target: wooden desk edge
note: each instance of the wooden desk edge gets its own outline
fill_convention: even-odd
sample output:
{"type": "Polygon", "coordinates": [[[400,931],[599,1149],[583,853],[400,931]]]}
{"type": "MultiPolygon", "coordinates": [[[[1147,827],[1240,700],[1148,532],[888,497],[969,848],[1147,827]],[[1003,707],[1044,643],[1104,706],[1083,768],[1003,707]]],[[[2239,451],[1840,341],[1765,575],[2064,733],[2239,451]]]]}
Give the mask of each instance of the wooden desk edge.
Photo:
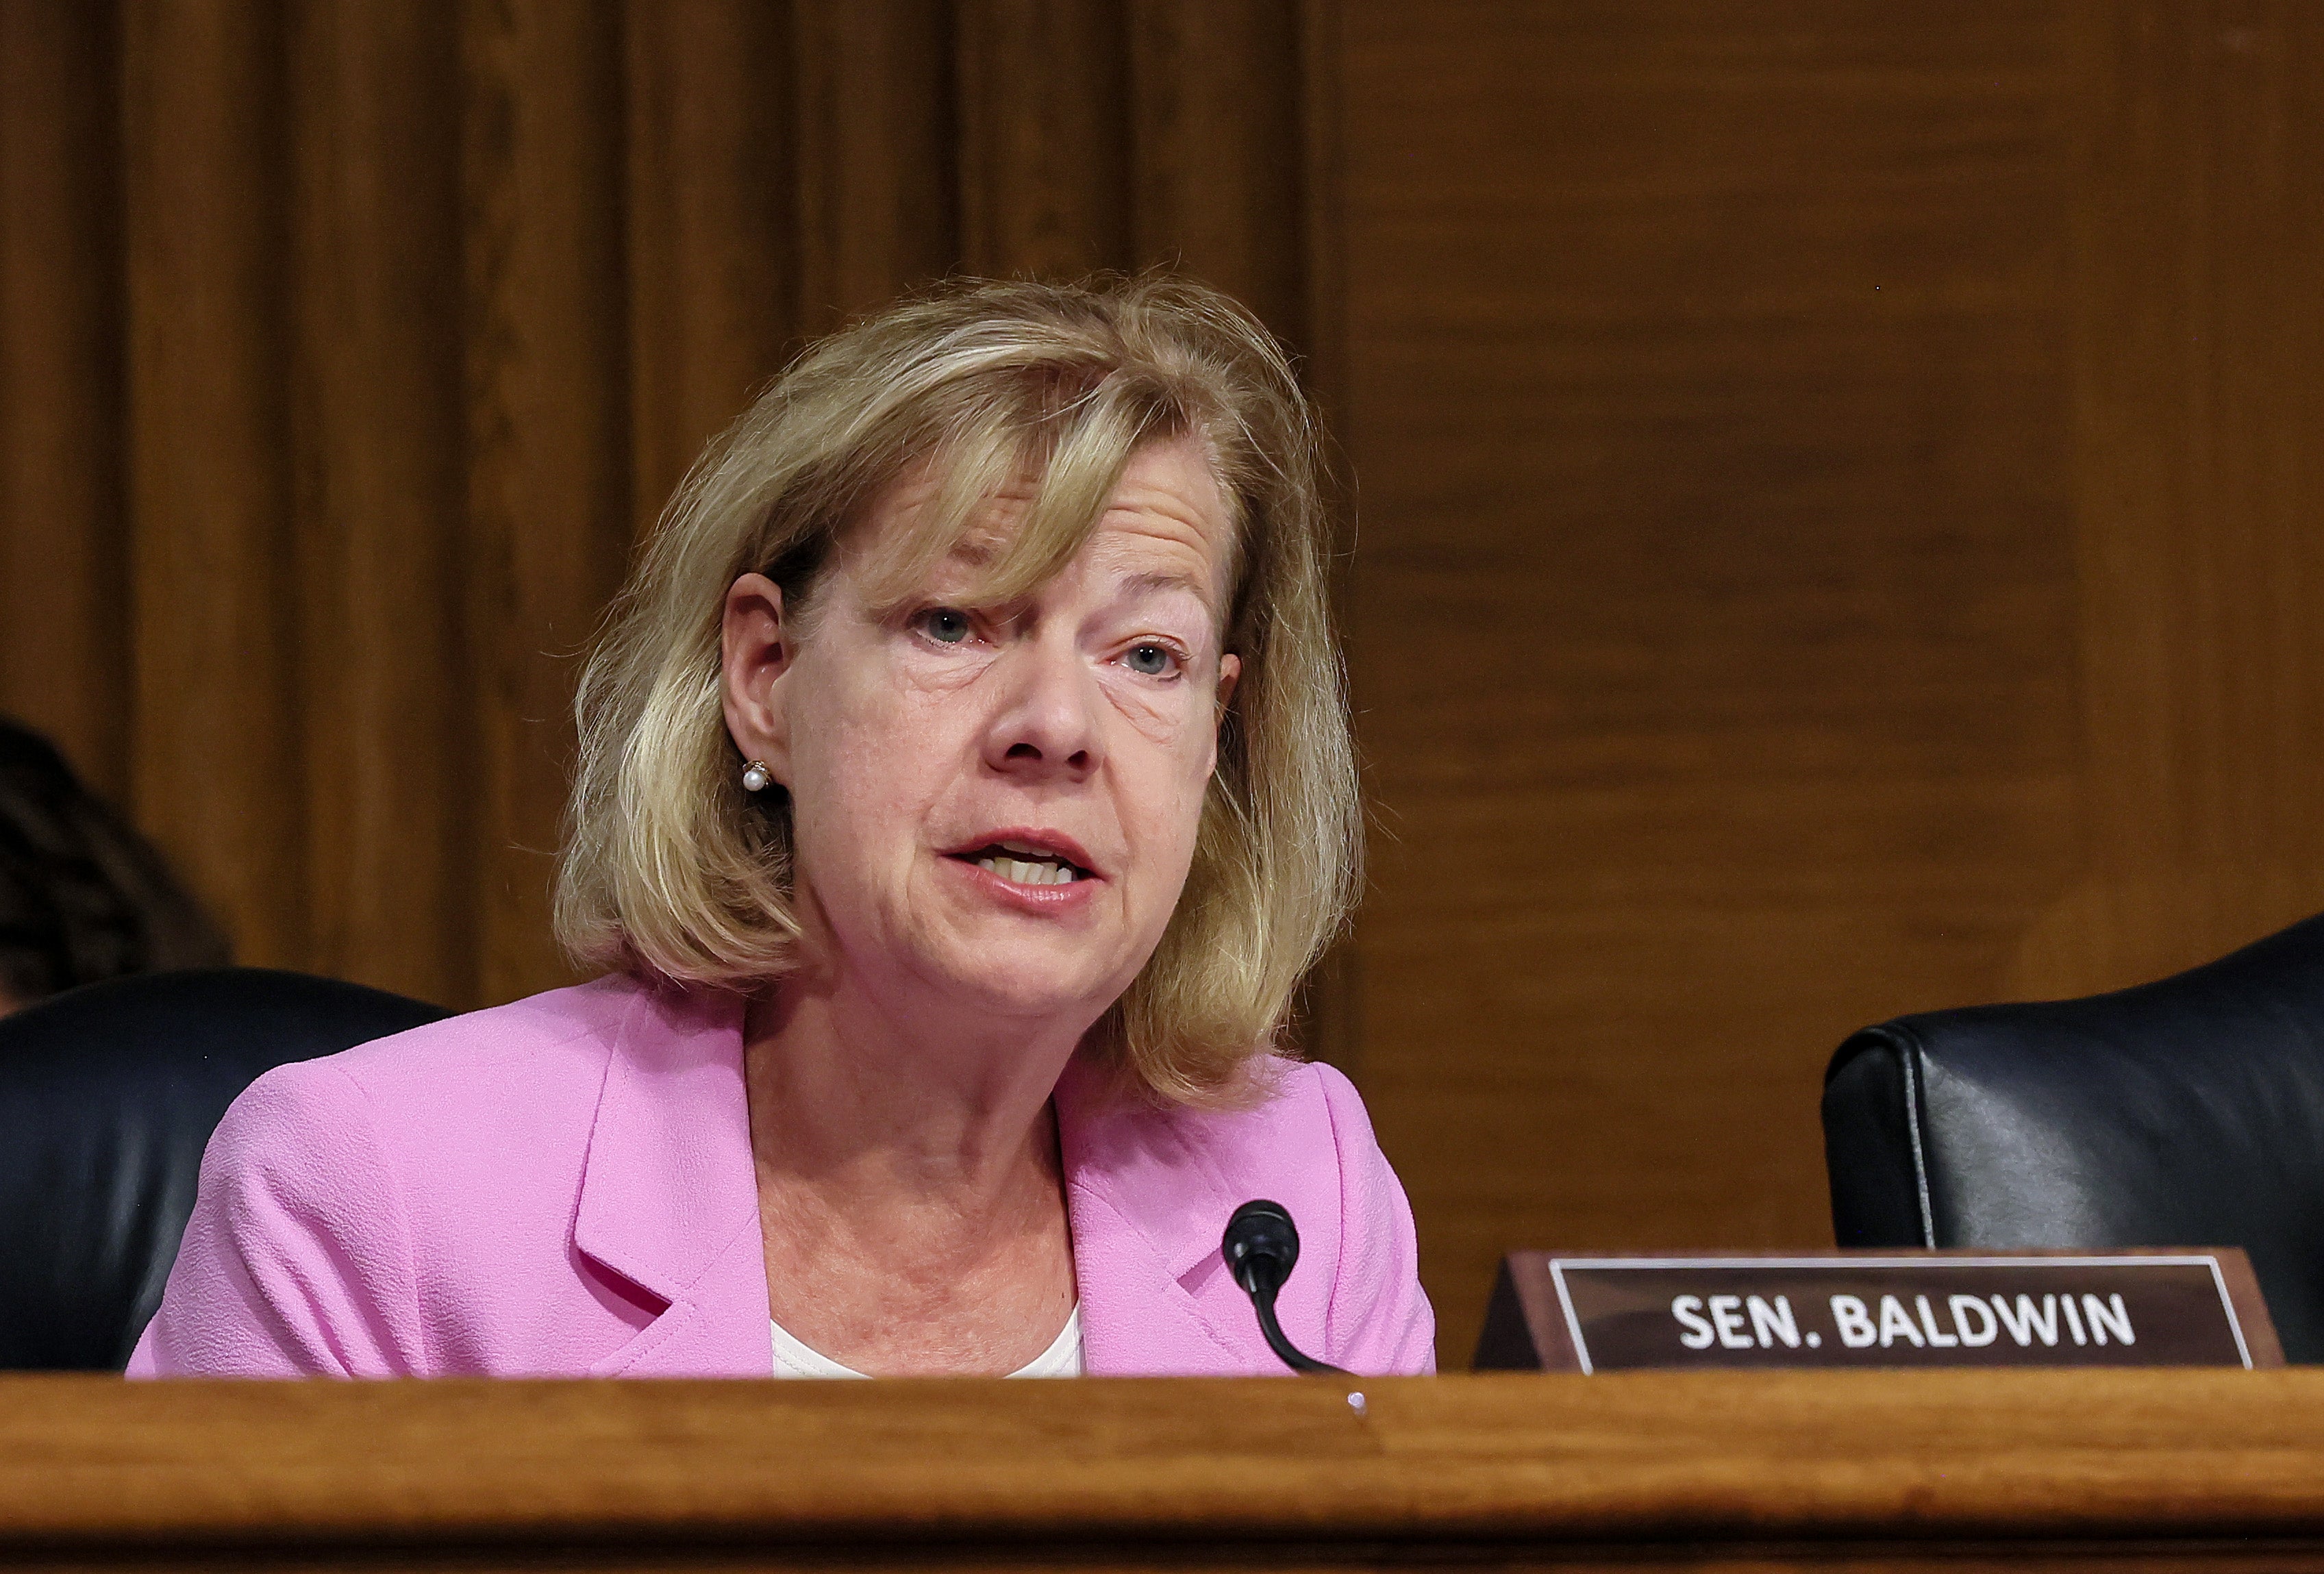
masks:
{"type": "Polygon", "coordinates": [[[127,1384],[106,1378],[21,1378],[0,1383],[0,1554],[82,1549],[551,1543],[937,1547],[1471,1545],[2037,1543],[2324,1543],[2324,1370],[2269,1372],[1747,1374],[1259,1381],[929,1382],[870,1385],[757,1383],[127,1384]]]}

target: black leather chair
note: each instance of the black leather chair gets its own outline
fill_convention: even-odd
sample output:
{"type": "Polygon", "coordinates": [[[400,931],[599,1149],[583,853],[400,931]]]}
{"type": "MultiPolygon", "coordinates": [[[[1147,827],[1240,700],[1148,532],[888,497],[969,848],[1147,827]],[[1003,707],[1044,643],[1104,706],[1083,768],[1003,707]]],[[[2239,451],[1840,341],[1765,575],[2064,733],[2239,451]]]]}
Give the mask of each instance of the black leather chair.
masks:
{"type": "Polygon", "coordinates": [[[157,1306],[191,1209],[203,1146],[228,1105],[252,1081],[275,1065],[326,1054],[447,1016],[441,1008],[346,982],[261,969],[223,969],[136,976],[76,989],[0,1020],[0,1369],[120,1369],[157,1306]]]}
{"type": "Polygon", "coordinates": [[[2324,1361],[2324,916],[2204,966],[2143,987],[2083,999],[1949,1010],[1907,1017],[1856,1033],[1840,1047],[1827,1072],[1822,1109],[1836,1239],[1845,1247],[2240,1246],[2247,1250],[2290,1361],[2324,1361]]]}

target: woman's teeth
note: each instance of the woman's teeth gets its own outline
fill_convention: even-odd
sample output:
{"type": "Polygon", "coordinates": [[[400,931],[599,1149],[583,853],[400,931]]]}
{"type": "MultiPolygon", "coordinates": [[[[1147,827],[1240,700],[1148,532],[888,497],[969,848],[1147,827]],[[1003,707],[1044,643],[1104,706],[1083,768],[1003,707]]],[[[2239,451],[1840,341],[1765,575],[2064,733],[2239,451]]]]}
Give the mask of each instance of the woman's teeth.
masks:
{"type": "Polygon", "coordinates": [[[1072,866],[1053,861],[1026,861],[1002,857],[988,856],[976,860],[977,866],[1014,883],[1035,885],[1050,885],[1070,883],[1077,877],[1072,866]]]}

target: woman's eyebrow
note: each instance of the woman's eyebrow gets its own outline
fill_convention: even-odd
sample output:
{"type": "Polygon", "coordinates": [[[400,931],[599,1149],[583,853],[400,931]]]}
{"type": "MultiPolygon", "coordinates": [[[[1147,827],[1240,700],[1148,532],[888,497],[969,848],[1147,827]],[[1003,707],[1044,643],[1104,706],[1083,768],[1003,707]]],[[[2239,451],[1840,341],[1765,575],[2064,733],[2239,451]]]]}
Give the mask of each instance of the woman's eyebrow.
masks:
{"type": "Polygon", "coordinates": [[[1125,600],[1147,594],[1182,591],[1191,593],[1207,608],[1211,607],[1213,597],[1209,586],[1194,575],[1175,570],[1150,570],[1129,575],[1121,582],[1118,599],[1125,600]]]}

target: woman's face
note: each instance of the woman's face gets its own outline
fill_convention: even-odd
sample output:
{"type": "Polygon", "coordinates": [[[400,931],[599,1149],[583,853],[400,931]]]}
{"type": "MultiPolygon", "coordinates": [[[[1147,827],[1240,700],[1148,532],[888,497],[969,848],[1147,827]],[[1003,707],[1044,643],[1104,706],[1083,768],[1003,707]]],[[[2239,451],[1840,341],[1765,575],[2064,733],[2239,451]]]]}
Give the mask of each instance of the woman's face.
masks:
{"type": "Polygon", "coordinates": [[[878,500],[818,583],[805,633],[782,626],[779,591],[759,575],[737,581],[726,607],[727,720],[738,746],[791,791],[798,907],[824,959],[874,990],[933,986],[984,1011],[1014,1017],[1096,1017],[1128,987],[1159,940],[1187,875],[1222,710],[1240,667],[1220,646],[1232,527],[1214,475],[1191,440],[1152,444],[1133,456],[1099,525],[1065,569],[1016,605],[972,605],[977,553],[1014,529],[1027,499],[997,498],[973,538],[898,610],[881,611],[863,592],[864,568],[897,550],[936,492],[934,475],[909,475],[878,500]]]}

